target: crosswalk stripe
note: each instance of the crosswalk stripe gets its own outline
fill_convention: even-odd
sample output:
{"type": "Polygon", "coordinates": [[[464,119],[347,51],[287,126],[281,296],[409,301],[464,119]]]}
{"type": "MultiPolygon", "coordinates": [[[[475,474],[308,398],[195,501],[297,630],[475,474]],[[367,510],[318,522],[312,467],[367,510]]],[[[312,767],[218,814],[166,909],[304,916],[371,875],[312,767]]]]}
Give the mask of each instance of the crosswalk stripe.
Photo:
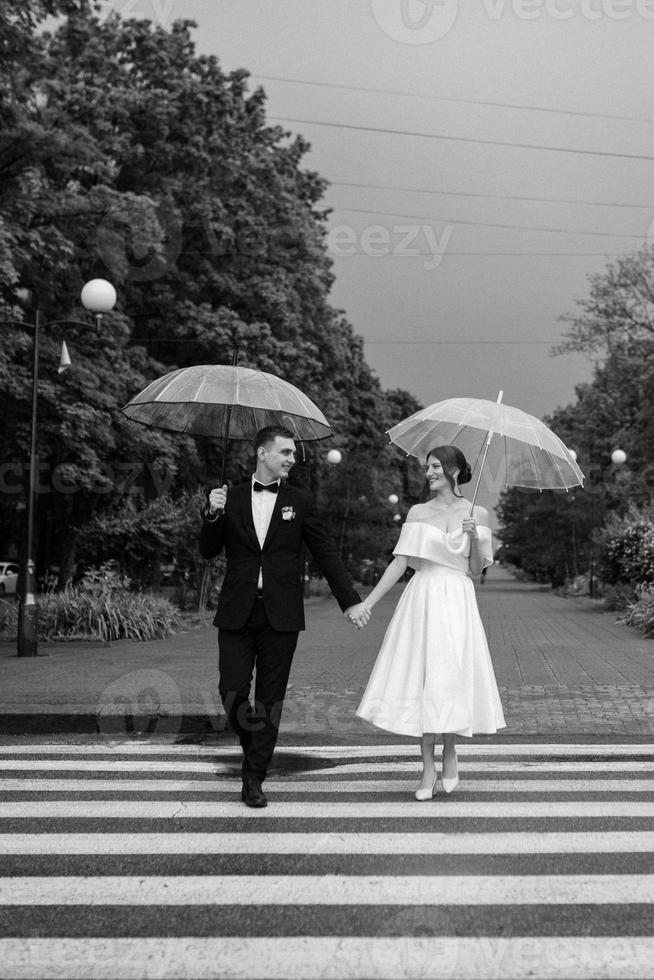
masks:
{"type": "MultiPolygon", "coordinates": [[[[206,779],[186,780],[153,779],[149,780],[127,779],[32,779],[3,779],[0,783],[0,793],[33,792],[53,793],[82,792],[97,794],[109,792],[150,793],[191,793],[220,794],[241,792],[241,779],[210,780],[206,779]]],[[[483,780],[467,779],[461,785],[463,791],[486,794],[533,793],[548,795],[555,793],[654,793],[654,779],[621,779],[591,780],[579,779],[547,780],[522,779],[516,780],[483,780]]],[[[418,784],[418,778],[411,780],[339,780],[296,779],[285,782],[275,780],[265,787],[274,795],[281,794],[316,793],[320,794],[335,793],[379,794],[396,793],[413,794],[418,784]]]]}
{"type": "MultiPolygon", "coordinates": [[[[231,743],[223,745],[180,745],[155,742],[108,742],[99,744],[61,744],[54,742],[38,742],[28,745],[0,745],[0,756],[44,755],[134,755],[138,756],[155,755],[228,755],[240,759],[241,751],[239,747],[231,743]]],[[[545,755],[562,756],[580,756],[587,755],[606,756],[653,755],[654,743],[612,743],[602,744],[591,742],[498,742],[486,745],[475,743],[458,742],[456,751],[459,756],[545,755]]],[[[373,744],[367,745],[279,745],[278,753],[300,753],[309,757],[318,755],[343,759],[362,756],[373,758],[381,756],[419,756],[417,740],[410,744],[403,742],[396,745],[373,744]]]]}
{"type": "MultiPolygon", "coordinates": [[[[0,761],[0,772],[30,771],[129,772],[183,772],[217,774],[232,774],[240,768],[235,763],[146,760],[41,760],[8,759],[0,761]]],[[[462,759],[458,767],[460,772],[578,772],[582,773],[595,772],[638,772],[653,773],[654,760],[630,761],[547,761],[508,761],[486,760],[474,761],[462,759]]],[[[420,763],[417,757],[413,762],[359,763],[335,764],[328,769],[318,770],[326,775],[334,773],[420,772],[420,763]]],[[[311,761],[307,760],[307,770],[312,770],[311,761]]]]}
{"type": "Polygon", "coordinates": [[[0,855],[28,854],[238,854],[245,853],[298,854],[481,854],[644,853],[654,851],[654,832],[607,831],[599,833],[516,832],[443,834],[439,833],[256,833],[218,833],[76,834],[0,834],[0,855]]]}
{"type": "MultiPolygon", "coordinates": [[[[654,774],[654,759],[639,761],[582,761],[578,762],[564,761],[536,761],[529,759],[518,761],[508,761],[486,760],[473,761],[459,758],[458,763],[459,772],[465,773],[476,772],[490,772],[569,773],[578,772],[582,774],[593,772],[601,773],[642,772],[650,775],[654,774]]],[[[333,773],[346,774],[384,772],[410,772],[419,773],[422,769],[417,758],[414,763],[347,763],[336,765],[328,770],[324,770],[325,774],[333,773]]]]}
{"type": "Polygon", "coordinates": [[[169,771],[207,773],[227,772],[232,774],[237,767],[233,765],[197,761],[180,763],[171,761],[131,760],[25,760],[0,760],[0,771],[47,771],[112,772],[165,772],[169,771]]]}
{"type": "Polygon", "coordinates": [[[257,875],[149,876],[141,877],[115,876],[81,877],[72,875],[43,877],[39,876],[0,878],[0,905],[112,905],[298,905],[518,905],[654,903],[654,874],[563,875],[495,875],[491,876],[313,875],[257,875]]]}
{"type": "Polygon", "coordinates": [[[58,819],[102,818],[163,819],[182,818],[186,819],[255,818],[261,821],[275,817],[313,819],[337,818],[349,820],[367,818],[437,819],[442,818],[569,818],[573,817],[596,818],[618,817],[623,818],[654,818],[654,803],[627,801],[560,801],[498,802],[441,800],[437,797],[426,805],[417,806],[414,800],[398,802],[370,802],[276,801],[265,811],[254,811],[235,801],[146,801],[128,800],[30,801],[0,802],[0,819],[58,819]]]}
{"type": "MultiPolygon", "coordinates": [[[[204,745],[173,744],[141,741],[130,743],[106,741],[99,744],[79,744],[35,743],[28,745],[0,745],[0,758],[4,755],[14,756],[50,754],[57,755],[108,755],[112,754],[145,756],[150,754],[169,755],[228,755],[240,759],[241,749],[234,744],[204,745]]],[[[457,742],[457,752],[459,756],[547,755],[562,756],[600,755],[605,756],[653,755],[654,743],[547,743],[499,742],[488,744],[457,742]]],[[[416,756],[419,752],[417,739],[414,743],[349,745],[278,745],[278,753],[300,753],[304,755],[342,758],[359,757],[373,758],[383,756],[416,756]]]]}
{"type": "Polygon", "coordinates": [[[268,980],[305,980],[312,975],[327,980],[384,980],[389,977],[500,977],[509,980],[537,977],[541,980],[626,980],[654,978],[654,941],[651,937],[573,935],[558,937],[485,936],[299,937],[202,938],[185,937],[181,940],[164,938],[54,939],[33,938],[0,940],[0,979],[25,980],[40,976],[56,980],[149,980],[170,976],[182,980],[214,980],[233,976],[245,980],[260,980],[263,968],[268,980]]]}
{"type": "Polygon", "coordinates": [[[654,853],[654,832],[610,831],[588,833],[580,832],[550,832],[440,833],[436,830],[430,833],[266,833],[197,833],[193,832],[126,834],[106,833],[0,834],[0,855],[97,855],[232,854],[399,854],[445,855],[450,854],[509,854],[654,853]]]}

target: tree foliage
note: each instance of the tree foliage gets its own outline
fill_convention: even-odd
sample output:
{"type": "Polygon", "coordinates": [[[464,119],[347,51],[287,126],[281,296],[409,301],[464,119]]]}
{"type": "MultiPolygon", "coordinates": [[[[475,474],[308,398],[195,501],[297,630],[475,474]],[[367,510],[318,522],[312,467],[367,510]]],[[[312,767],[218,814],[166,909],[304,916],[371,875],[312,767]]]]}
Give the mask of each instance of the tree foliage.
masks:
{"type": "Polygon", "coordinates": [[[554,412],[546,421],[575,453],[586,478],[584,489],[575,489],[572,494],[544,494],[535,501],[511,491],[503,495],[498,511],[501,520],[502,556],[536,577],[543,576],[557,583],[588,570],[600,554],[603,524],[621,519],[632,506],[645,506],[652,498],[654,484],[654,249],[649,247],[609,265],[604,273],[591,276],[589,297],[578,304],[582,312],[562,318],[570,325],[565,341],[556,349],[556,354],[574,350],[589,353],[595,360],[592,380],[576,387],[576,402],[554,412]],[[617,447],[627,452],[627,465],[612,464],[611,455],[617,447]]]}
{"type": "MultiPolygon", "coordinates": [[[[384,452],[384,429],[419,406],[408,393],[385,393],[364,358],[363,344],[343,314],[328,303],[333,275],[325,244],[324,179],[301,165],[308,146],[304,140],[266,122],[264,90],[249,90],[246,70],[224,73],[216,57],[196,54],[190,21],[177,21],[169,29],[114,14],[101,20],[86,0],[10,0],[0,16],[0,116],[0,298],[4,314],[5,341],[0,352],[0,382],[5,430],[0,529],[4,548],[18,543],[25,511],[29,438],[32,325],[38,310],[43,322],[84,318],[75,298],[86,279],[110,278],[120,294],[117,311],[104,318],[99,333],[74,327],[65,332],[74,367],[61,377],[56,372],[61,327],[42,330],[39,399],[39,564],[57,563],[67,579],[76,560],[103,560],[114,547],[133,565],[157,569],[163,554],[184,550],[176,526],[191,534],[186,514],[219,470],[220,443],[176,437],[127,422],[118,410],[153,378],[193,363],[229,363],[237,347],[239,363],[278,374],[307,392],[329,417],[346,458],[358,459],[338,493],[325,494],[329,521],[342,525],[341,502],[350,499],[345,533],[356,536],[355,523],[377,528],[381,486],[399,487],[404,479],[400,463],[384,452]],[[52,33],[37,29],[48,14],[61,18],[52,33]],[[351,500],[368,502],[355,513],[351,500]]],[[[305,478],[319,494],[327,477],[323,446],[309,448],[305,478]]],[[[235,481],[250,468],[249,451],[232,449],[226,476],[235,481]]],[[[375,536],[364,531],[343,549],[356,561],[375,536]]]]}

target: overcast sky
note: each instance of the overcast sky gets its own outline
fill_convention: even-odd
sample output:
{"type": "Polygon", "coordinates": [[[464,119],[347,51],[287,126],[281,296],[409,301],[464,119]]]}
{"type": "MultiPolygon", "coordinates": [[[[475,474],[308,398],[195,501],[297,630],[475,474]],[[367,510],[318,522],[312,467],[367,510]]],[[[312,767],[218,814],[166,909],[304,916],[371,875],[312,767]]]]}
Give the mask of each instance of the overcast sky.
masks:
{"type": "Polygon", "coordinates": [[[385,387],[404,387],[426,404],[452,396],[496,397],[501,387],[505,401],[540,416],[574,399],[574,385],[590,377],[591,365],[582,355],[550,356],[564,328],[557,320],[588,294],[587,274],[602,271],[610,258],[643,245],[654,217],[654,117],[652,71],[654,0],[475,0],[246,0],[107,0],[125,16],[144,15],[168,27],[175,18],[195,19],[198,49],[216,54],[226,70],[244,66],[269,94],[269,116],[302,133],[313,145],[305,163],[332,181],[326,200],[332,207],[330,247],[336,278],[332,299],[365,339],[365,355],[385,387]]]}

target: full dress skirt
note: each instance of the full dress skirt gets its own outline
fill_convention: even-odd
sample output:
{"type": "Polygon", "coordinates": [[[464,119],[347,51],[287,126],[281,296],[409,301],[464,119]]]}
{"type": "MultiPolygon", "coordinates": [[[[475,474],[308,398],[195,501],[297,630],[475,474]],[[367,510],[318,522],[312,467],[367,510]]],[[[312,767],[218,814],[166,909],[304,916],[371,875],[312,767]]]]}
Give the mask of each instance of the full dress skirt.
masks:
{"type": "MultiPolygon", "coordinates": [[[[404,589],[387,629],[357,715],[378,727],[399,734],[418,737],[425,733],[453,733],[470,737],[475,733],[493,733],[506,726],[484,629],[477,607],[474,584],[468,575],[469,540],[462,530],[447,534],[429,523],[411,522],[404,525],[395,553],[408,555],[414,574],[404,589]]],[[[493,562],[490,528],[479,527],[480,543],[486,564],[493,562]]]]}

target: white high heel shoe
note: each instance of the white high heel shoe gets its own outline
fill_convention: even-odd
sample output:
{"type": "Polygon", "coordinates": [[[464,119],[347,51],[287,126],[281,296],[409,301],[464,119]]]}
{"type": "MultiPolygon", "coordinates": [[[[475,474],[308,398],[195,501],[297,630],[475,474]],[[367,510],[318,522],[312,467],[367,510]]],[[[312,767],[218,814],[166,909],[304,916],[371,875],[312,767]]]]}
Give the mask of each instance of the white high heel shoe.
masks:
{"type": "Polygon", "coordinates": [[[422,789],[420,788],[415,791],[415,799],[419,801],[426,801],[431,799],[436,795],[437,775],[431,787],[427,787],[422,789]]]}
{"type": "Polygon", "coordinates": [[[444,792],[448,795],[452,793],[459,783],[458,768],[457,773],[455,777],[446,777],[443,775],[441,775],[441,780],[444,792]]]}
{"type": "Polygon", "coordinates": [[[457,776],[452,778],[441,777],[441,781],[443,786],[443,789],[446,794],[450,795],[459,783],[459,777],[457,773],[457,776]]]}

